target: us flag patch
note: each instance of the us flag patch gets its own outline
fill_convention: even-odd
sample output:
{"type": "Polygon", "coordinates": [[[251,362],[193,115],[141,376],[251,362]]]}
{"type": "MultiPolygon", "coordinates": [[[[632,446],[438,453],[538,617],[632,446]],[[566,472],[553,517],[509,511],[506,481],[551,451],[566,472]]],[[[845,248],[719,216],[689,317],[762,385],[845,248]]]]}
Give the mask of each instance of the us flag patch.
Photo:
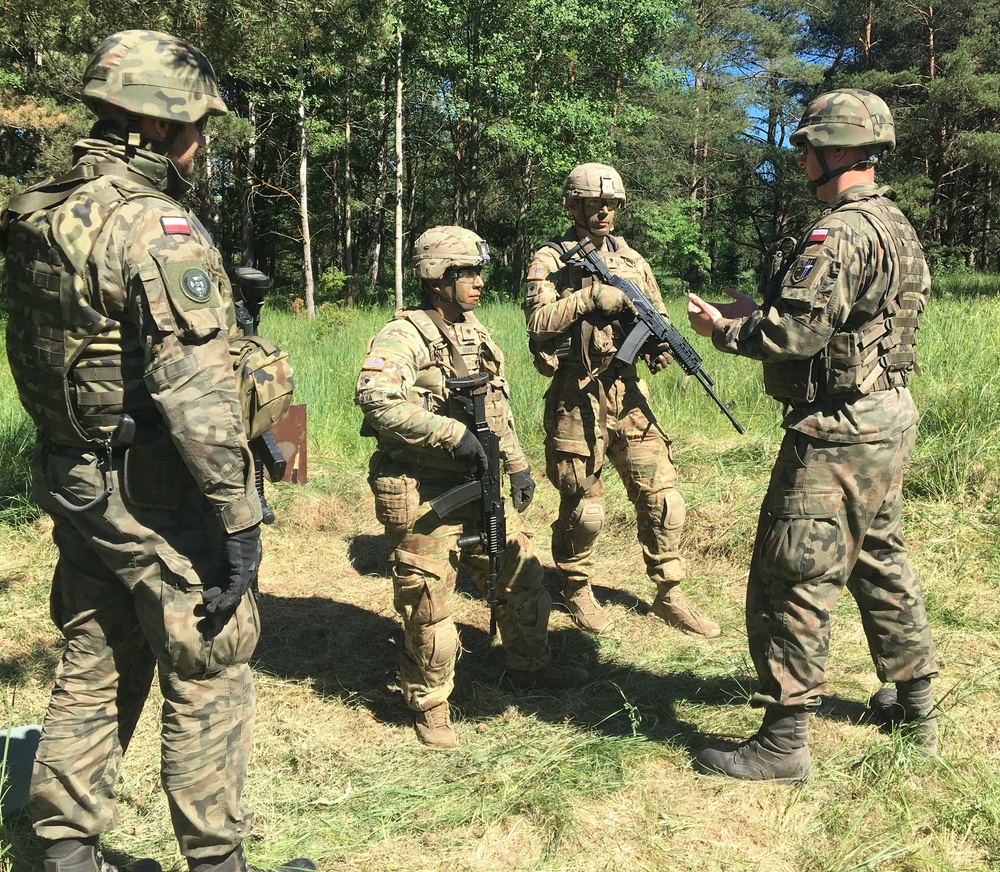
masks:
{"type": "Polygon", "coordinates": [[[821,243],[825,241],[829,233],[829,228],[818,228],[811,231],[808,240],[809,244],[821,243]]]}
{"type": "Polygon", "coordinates": [[[381,371],[385,368],[386,362],[384,358],[376,356],[367,356],[364,361],[362,368],[363,370],[376,371],[381,371]]]}
{"type": "Polygon", "coordinates": [[[187,219],[183,216],[162,216],[160,220],[165,233],[174,234],[191,235],[191,230],[190,225],[187,219]]]}
{"type": "Polygon", "coordinates": [[[541,279],[545,278],[547,271],[542,267],[531,267],[527,273],[526,279],[529,281],[541,279]]]}

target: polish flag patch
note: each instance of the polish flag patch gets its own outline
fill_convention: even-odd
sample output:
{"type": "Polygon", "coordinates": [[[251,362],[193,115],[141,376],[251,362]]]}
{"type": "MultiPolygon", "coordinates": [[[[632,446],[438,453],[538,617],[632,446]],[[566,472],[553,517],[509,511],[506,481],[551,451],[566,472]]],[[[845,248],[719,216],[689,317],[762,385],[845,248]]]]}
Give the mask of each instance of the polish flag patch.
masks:
{"type": "Polygon", "coordinates": [[[811,244],[821,243],[825,241],[829,233],[829,228],[818,228],[811,231],[808,239],[808,243],[811,244]]]}
{"type": "Polygon", "coordinates": [[[182,216],[162,216],[160,220],[165,233],[174,234],[191,235],[191,227],[186,217],[182,216]]]}

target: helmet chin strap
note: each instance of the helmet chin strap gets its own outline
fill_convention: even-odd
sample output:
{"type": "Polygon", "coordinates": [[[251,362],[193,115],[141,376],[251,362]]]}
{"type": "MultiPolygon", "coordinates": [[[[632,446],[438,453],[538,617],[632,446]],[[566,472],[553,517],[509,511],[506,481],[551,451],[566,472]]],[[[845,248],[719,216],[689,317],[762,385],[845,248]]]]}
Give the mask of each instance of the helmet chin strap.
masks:
{"type": "Polygon", "coordinates": [[[864,159],[849,165],[831,169],[825,157],[825,149],[819,148],[813,148],[817,161],[824,173],[815,180],[807,180],[807,186],[810,192],[814,194],[819,188],[840,175],[858,169],[866,169],[878,164],[878,155],[870,155],[864,159]]]}

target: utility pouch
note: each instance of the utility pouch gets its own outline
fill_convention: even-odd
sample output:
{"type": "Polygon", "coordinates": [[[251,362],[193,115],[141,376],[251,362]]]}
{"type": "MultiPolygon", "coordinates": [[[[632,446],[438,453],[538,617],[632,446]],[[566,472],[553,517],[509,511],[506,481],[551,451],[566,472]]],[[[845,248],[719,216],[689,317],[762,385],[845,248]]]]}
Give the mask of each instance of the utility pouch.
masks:
{"type": "Polygon", "coordinates": [[[186,468],[169,435],[165,434],[159,438],[129,447],[125,452],[124,469],[124,494],[127,501],[136,507],[175,511],[180,506],[183,484],[186,479],[186,468]]]}
{"type": "Polygon", "coordinates": [[[271,343],[256,335],[252,335],[230,340],[230,352],[241,400],[244,425],[248,439],[253,439],[272,428],[285,413],[291,404],[294,388],[294,375],[286,353],[271,343]]]}

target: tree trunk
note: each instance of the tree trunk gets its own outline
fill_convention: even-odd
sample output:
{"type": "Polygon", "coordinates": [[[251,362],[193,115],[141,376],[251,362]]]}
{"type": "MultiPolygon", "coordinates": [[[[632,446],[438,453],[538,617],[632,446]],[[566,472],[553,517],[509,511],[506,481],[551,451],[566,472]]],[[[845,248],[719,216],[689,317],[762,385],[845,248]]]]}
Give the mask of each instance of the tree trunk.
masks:
{"type": "Polygon", "coordinates": [[[379,121],[380,141],[375,199],[373,206],[373,219],[371,231],[371,243],[367,255],[367,263],[368,267],[366,283],[368,291],[373,290],[381,273],[381,266],[383,249],[382,238],[385,228],[385,207],[387,196],[388,158],[388,113],[386,107],[386,97],[387,75],[383,72],[380,82],[379,121]]]}
{"type": "Polygon", "coordinates": [[[308,205],[308,186],[307,177],[308,159],[305,120],[304,97],[304,87],[301,87],[299,96],[298,105],[300,144],[299,177],[300,191],[299,208],[303,246],[303,271],[305,290],[305,304],[307,315],[311,318],[315,316],[315,299],[308,205]]]}
{"type": "Polygon", "coordinates": [[[244,190],[240,201],[241,215],[241,234],[242,250],[241,265],[246,266],[254,266],[256,257],[255,246],[254,196],[258,133],[255,102],[251,99],[248,103],[247,119],[251,126],[251,133],[246,149],[246,161],[244,169],[244,190]]]}
{"type": "Polygon", "coordinates": [[[403,244],[403,152],[402,129],[403,103],[403,63],[401,22],[397,20],[396,27],[396,74],[395,137],[395,154],[396,162],[395,185],[396,200],[395,207],[395,257],[394,272],[396,309],[403,307],[403,281],[402,266],[403,244]]]}
{"type": "Polygon", "coordinates": [[[351,117],[352,107],[351,94],[352,80],[349,76],[346,85],[345,116],[344,128],[345,132],[345,149],[343,182],[344,188],[342,193],[343,203],[344,244],[343,264],[342,269],[346,276],[344,289],[345,295],[345,303],[348,308],[353,308],[354,302],[354,276],[351,197],[352,191],[351,131],[351,117]]]}

